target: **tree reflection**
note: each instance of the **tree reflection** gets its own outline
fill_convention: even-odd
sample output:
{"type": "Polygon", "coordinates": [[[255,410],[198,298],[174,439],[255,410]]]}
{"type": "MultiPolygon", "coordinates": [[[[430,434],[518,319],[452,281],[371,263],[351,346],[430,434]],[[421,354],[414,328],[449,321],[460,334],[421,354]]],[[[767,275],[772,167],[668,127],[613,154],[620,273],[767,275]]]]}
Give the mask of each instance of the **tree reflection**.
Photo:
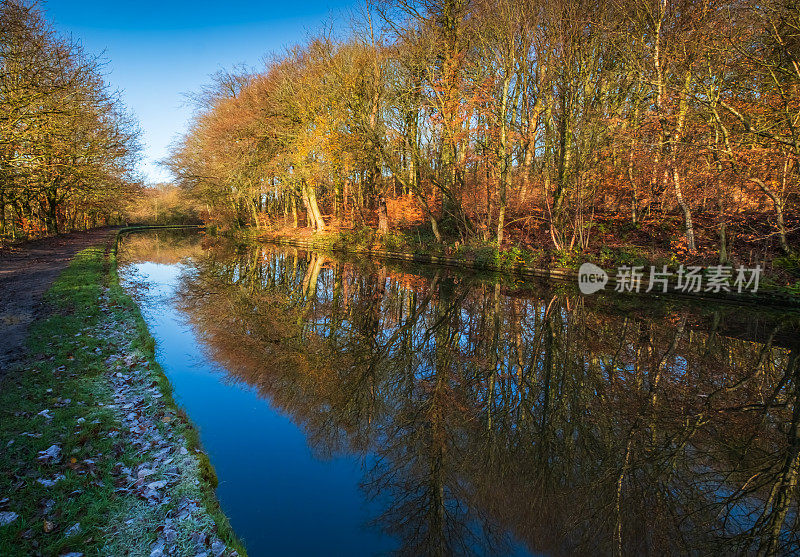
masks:
{"type": "Polygon", "coordinates": [[[374,524],[400,539],[402,555],[494,554],[518,551],[593,554],[752,553],[770,555],[800,551],[797,504],[800,439],[800,369],[796,318],[725,308],[697,308],[673,302],[581,297],[551,285],[525,291],[440,270],[412,273],[406,268],[348,261],[292,249],[264,247],[229,253],[214,249],[196,260],[181,289],[181,304],[215,360],[301,424],[318,454],[358,453],[365,461],[364,491],[384,506],[374,524]]]}

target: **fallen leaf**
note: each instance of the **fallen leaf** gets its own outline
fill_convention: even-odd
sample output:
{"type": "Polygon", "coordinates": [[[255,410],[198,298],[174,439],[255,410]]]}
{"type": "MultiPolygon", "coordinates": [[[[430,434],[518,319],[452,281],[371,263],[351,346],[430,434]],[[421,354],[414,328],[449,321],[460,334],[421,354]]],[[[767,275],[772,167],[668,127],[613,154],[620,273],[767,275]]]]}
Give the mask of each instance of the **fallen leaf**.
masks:
{"type": "Polygon", "coordinates": [[[55,444],[43,451],[39,451],[37,459],[41,462],[57,462],[61,457],[61,447],[55,444]]]}

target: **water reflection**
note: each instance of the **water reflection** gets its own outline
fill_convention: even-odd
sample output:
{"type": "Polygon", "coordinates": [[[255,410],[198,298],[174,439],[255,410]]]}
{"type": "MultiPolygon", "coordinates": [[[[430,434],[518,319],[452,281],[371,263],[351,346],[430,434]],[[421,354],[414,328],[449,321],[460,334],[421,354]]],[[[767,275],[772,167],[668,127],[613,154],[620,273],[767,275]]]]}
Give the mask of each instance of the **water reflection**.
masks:
{"type": "Polygon", "coordinates": [[[399,541],[398,554],[429,555],[514,553],[591,554],[749,553],[767,555],[800,552],[797,503],[800,456],[800,367],[796,318],[728,307],[691,307],[676,301],[656,302],[634,299],[583,298],[561,285],[523,289],[446,271],[355,262],[289,248],[264,246],[236,250],[222,244],[193,254],[191,270],[183,275],[179,303],[213,359],[300,425],[319,456],[356,455],[364,459],[363,491],[381,507],[373,525],[399,541]]]}

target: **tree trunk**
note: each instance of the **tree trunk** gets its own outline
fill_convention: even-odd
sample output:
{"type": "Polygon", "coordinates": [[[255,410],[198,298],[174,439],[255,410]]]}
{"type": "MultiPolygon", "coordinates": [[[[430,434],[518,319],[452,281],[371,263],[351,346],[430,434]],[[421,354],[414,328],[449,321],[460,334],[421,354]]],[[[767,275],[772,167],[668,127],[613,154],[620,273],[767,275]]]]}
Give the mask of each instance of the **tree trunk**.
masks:
{"type": "Polygon", "coordinates": [[[6,229],[5,201],[4,192],[0,189],[0,234],[4,234],[6,229]]]}
{"type": "Polygon", "coordinates": [[[500,172],[498,188],[498,201],[499,207],[497,229],[497,246],[499,250],[502,247],[507,199],[508,159],[507,123],[506,116],[508,105],[508,93],[510,77],[507,71],[503,82],[500,121],[500,137],[499,154],[500,172]]]}
{"type": "Polygon", "coordinates": [[[679,97],[679,107],[678,118],[674,132],[670,140],[670,165],[672,169],[672,178],[677,200],[682,210],[684,215],[686,234],[688,249],[692,252],[696,251],[696,246],[691,211],[683,195],[681,180],[679,171],[677,167],[677,152],[678,146],[682,138],[682,134],[688,110],[688,97],[692,76],[691,71],[687,71],[684,77],[684,82],[679,97]]]}
{"type": "Polygon", "coordinates": [[[315,195],[312,195],[309,200],[312,210],[316,224],[316,231],[321,232],[325,230],[325,225],[324,220],[318,207],[315,195]]]}
{"type": "Polygon", "coordinates": [[[727,239],[727,234],[723,203],[720,195],[718,198],[718,208],[719,212],[718,216],[719,220],[719,240],[720,244],[719,249],[719,261],[721,265],[725,265],[728,263],[729,259],[727,247],[728,240],[727,239]]]}
{"type": "Polygon", "coordinates": [[[250,201],[252,215],[254,220],[254,223],[256,230],[260,230],[260,226],[256,202],[253,200],[250,201]]]}
{"type": "Polygon", "coordinates": [[[432,214],[429,213],[429,218],[431,225],[432,231],[438,243],[442,243],[442,237],[438,227],[438,223],[436,217],[432,214]]]}
{"type": "Polygon", "coordinates": [[[762,191],[771,201],[773,205],[776,217],[779,239],[781,248],[785,255],[789,255],[793,254],[793,250],[789,245],[786,237],[787,233],[784,217],[784,203],[776,193],[760,179],[756,178],[749,179],[758,185],[762,191]]]}
{"type": "Polygon", "coordinates": [[[57,211],[57,202],[53,196],[48,195],[47,198],[46,225],[48,234],[58,234],[57,211]]]}
{"type": "Polygon", "coordinates": [[[380,193],[377,200],[378,204],[378,230],[380,234],[384,234],[389,231],[388,216],[387,206],[385,197],[380,193]]]}
{"type": "Polygon", "coordinates": [[[683,196],[679,172],[676,166],[673,155],[672,170],[672,175],[676,196],[684,215],[685,225],[685,231],[688,249],[692,252],[696,251],[695,239],[691,211],[683,196]]]}
{"type": "Polygon", "coordinates": [[[311,214],[311,218],[317,232],[321,232],[325,230],[325,224],[316,200],[316,193],[313,187],[304,184],[308,204],[311,214]]]}

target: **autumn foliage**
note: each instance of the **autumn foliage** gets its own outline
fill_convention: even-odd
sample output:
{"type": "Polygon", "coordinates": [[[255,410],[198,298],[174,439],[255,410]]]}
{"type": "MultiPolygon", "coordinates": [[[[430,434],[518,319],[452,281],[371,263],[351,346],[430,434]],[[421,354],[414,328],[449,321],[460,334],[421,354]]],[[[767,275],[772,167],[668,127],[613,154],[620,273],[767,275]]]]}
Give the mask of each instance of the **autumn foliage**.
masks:
{"type": "Polygon", "coordinates": [[[119,220],[125,199],[138,189],[133,169],[139,150],[137,126],[127,114],[115,93],[109,90],[102,73],[102,61],[85,53],[77,41],[59,34],[46,21],[38,7],[23,0],[1,0],[0,5],[0,240],[85,229],[119,220]]]}
{"type": "Polygon", "coordinates": [[[732,2],[724,0],[515,1],[509,0],[389,0],[370,3],[352,35],[339,41],[324,35],[271,60],[261,72],[221,72],[198,97],[200,108],[189,132],[178,142],[168,163],[182,188],[211,207],[210,219],[237,225],[307,226],[319,232],[332,227],[372,227],[379,233],[415,225],[438,241],[483,242],[504,249],[512,243],[564,253],[596,250],[622,241],[632,245],[651,244],[680,257],[704,257],[721,262],[763,260],[768,254],[796,258],[800,172],[800,12],[796,1],[732,2]]]}

